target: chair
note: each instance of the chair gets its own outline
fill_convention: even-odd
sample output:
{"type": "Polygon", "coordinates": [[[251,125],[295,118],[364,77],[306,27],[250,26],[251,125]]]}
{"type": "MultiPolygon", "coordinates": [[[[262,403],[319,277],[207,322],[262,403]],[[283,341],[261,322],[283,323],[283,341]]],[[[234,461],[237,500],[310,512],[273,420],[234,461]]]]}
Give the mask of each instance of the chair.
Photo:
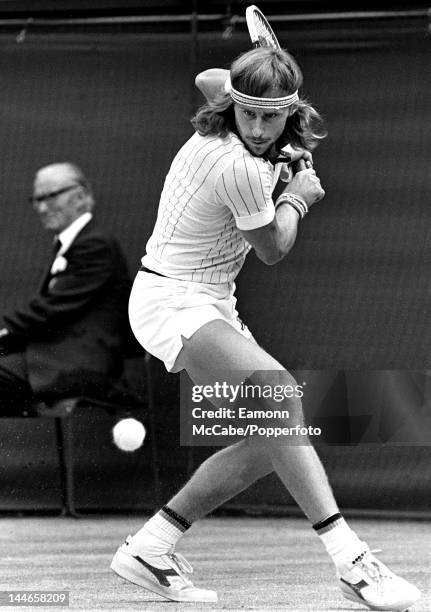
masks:
{"type": "MultiPolygon", "coordinates": [[[[55,430],[62,489],[62,508],[61,515],[77,517],[81,516],[75,508],[74,457],[74,432],[73,427],[74,413],[78,407],[87,407],[104,409],[111,413],[118,413],[124,416],[125,408],[112,402],[101,399],[81,396],[82,397],[67,397],[50,404],[43,402],[38,402],[36,409],[39,416],[43,418],[52,418],[55,422],[55,430]]],[[[151,356],[146,352],[144,356],[145,376],[147,426],[148,424],[152,469],[152,477],[157,501],[160,497],[160,484],[156,426],[155,418],[154,392],[152,375],[151,356]]]]}

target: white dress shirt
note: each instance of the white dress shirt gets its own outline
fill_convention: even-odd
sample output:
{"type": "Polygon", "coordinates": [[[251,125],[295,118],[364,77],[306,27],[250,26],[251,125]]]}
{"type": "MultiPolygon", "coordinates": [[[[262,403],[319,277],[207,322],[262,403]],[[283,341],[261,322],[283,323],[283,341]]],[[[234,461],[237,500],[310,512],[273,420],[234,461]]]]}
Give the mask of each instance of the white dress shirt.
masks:
{"type": "Polygon", "coordinates": [[[51,267],[51,274],[54,275],[65,270],[67,266],[67,261],[64,255],[72,245],[77,236],[84,227],[89,223],[93,216],[90,212],[84,213],[73,222],[64,230],[57,235],[56,238],[60,243],[60,247],[57,252],[51,267]]]}

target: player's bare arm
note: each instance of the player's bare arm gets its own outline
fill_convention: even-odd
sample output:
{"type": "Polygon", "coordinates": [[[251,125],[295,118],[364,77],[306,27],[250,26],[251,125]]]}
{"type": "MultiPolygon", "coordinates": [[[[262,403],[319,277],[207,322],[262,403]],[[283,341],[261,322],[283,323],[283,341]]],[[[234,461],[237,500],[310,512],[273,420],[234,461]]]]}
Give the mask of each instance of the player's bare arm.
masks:
{"type": "Polygon", "coordinates": [[[229,71],[225,69],[213,68],[204,71],[198,74],[195,79],[195,84],[208,101],[209,102],[213,100],[217,95],[223,91],[227,79],[229,75],[229,71]]]}
{"type": "Polygon", "coordinates": [[[251,230],[241,232],[246,240],[254,249],[259,259],[268,265],[274,265],[284,258],[293,246],[296,240],[299,217],[297,212],[290,206],[282,204],[276,212],[276,215],[271,223],[263,227],[251,230]]]}
{"type": "MultiPolygon", "coordinates": [[[[275,217],[272,222],[263,227],[252,230],[242,231],[243,236],[254,248],[258,257],[268,265],[276,264],[286,256],[294,245],[296,239],[298,223],[300,217],[296,209],[286,202],[277,206],[275,217]]],[[[313,169],[304,169],[296,173],[291,181],[285,188],[283,193],[291,193],[303,199],[309,208],[324,197],[325,193],[316,174],[313,169]]],[[[305,167],[305,162],[301,161],[301,167],[305,167]]]]}

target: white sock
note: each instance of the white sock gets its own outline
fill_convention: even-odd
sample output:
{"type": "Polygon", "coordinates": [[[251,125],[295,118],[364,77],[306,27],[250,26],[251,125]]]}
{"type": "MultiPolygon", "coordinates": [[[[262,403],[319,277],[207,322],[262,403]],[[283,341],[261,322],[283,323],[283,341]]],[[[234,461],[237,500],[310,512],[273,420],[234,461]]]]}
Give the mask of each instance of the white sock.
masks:
{"type": "Polygon", "coordinates": [[[357,556],[365,547],[364,543],[360,540],[356,534],[348,525],[341,514],[337,513],[325,520],[313,525],[313,528],[319,536],[332,560],[338,569],[357,556]]]}
{"type": "Polygon", "coordinates": [[[165,506],[145,523],[144,527],[139,530],[132,538],[131,544],[134,550],[140,554],[154,556],[165,554],[175,545],[185,532],[191,525],[188,521],[169,508],[165,506]]]}

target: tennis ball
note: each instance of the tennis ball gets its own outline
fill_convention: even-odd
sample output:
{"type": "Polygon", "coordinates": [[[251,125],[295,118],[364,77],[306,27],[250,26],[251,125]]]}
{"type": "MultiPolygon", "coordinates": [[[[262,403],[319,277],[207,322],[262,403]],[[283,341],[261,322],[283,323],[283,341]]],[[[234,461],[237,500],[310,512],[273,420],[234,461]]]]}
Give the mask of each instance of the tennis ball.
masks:
{"type": "Polygon", "coordinates": [[[113,440],[117,447],[123,451],[130,452],[134,451],[141,447],[146,436],[146,430],[143,424],[139,421],[133,418],[125,418],[116,423],[116,424],[113,428],[113,440]]]}

